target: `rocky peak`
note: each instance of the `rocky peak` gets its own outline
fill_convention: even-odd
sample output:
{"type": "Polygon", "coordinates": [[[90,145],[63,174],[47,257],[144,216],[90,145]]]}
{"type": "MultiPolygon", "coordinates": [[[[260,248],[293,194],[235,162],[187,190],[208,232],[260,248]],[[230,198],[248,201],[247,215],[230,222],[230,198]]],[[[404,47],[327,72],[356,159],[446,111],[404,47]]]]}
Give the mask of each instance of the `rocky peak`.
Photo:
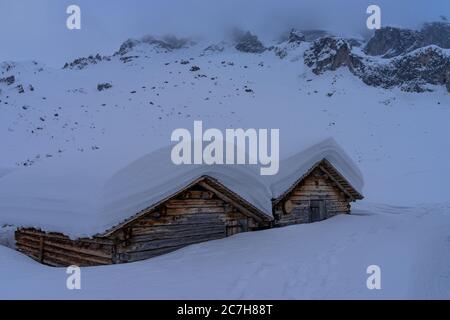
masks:
{"type": "Polygon", "coordinates": [[[450,23],[446,22],[435,22],[431,23],[426,23],[422,29],[421,32],[423,39],[423,43],[426,47],[426,45],[436,45],[442,48],[450,48],[450,23]]]}
{"type": "Polygon", "coordinates": [[[167,35],[159,39],[149,36],[144,37],[141,41],[146,44],[153,45],[166,50],[175,50],[188,47],[194,44],[195,43],[191,40],[186,38],[179,38],[173,35],[167,35]]]}
{"type": "Polygon", "coordinates": [[[376,56],[383,56],[383,58],[391,58],[411,51],[420,47],[423,42],[423,37],[420,32],[411,30],[392,27],[386,27],[376,30],[374,36],[370,39],[365,48],[365,52],[369,55],[376,56]]]}
{"type": "Polygon", "coordinates": [[[119,49],[115,54],[123,56],[127,54],[131,51],[138,46],[143,44],[153,46],[162,49],[166,51],[170,51],[179,49],[187,47],[195,43],[192,40],[184,38],[178,38],[172,35],[167,35],[161,38],[157,38],[152,36],[145,36],[139,40],[133,39],[129,39],[122,44],[119,49]]]}
{"type": "Polygon", "coordinates": [[[430,90],[430,85],[444,85],[450,93],[449,85],[450,77],[450,55],[444,50],[436,46],[429,46],[427,47],[418,49],[408,54],[396,57],[390,60],[389,63],[377,64],[373,62],[365,64],[364,68],[357,70],[356,74],[368,85],[386,88],[400,87],[402,90],[412,92],[422,92],[430,90]]]}
{"type": "Polygon", "coordinates": [[[294,29],[292,29],[289,34],[287,42],[290,43],[298,43],[296,44],[306,41],[306,39],[305,35],[301,32],[294,29]]]}
{"type": "Polygon", "coordinates": [[[324,37],[313,42],[310,47],[305,53],[305,64],[311,68],[313,72],[318,75],[328,71],[334,71],[341,67],[347,67],[354,75],[359,77],[366,85],[388,88],[398,87],[405,91],[416,92],[422,92],[430,90],[431,85],[444,85],[450,93],[450,56],[449,51],[433,45],[417,49],[408,53],[387,60],[387,63],[379,63],[379,61],[371,57],[367,56],[362,52],[356,53],[352,51],[352,47],[347,40],[341,38],[329,37],[324,37]]]}
{"type": "Polygon", "coordinates": [[[360,67],[361,63],[359,58],[351,52],[351,45],[345,40],[341,38],[331,37],[323,37],[313,42],[310,48],[304,53],[305,64],[310,67],[315,74],[320,74],[326,71],[333,71],[343,66],[347,66],[351,70],[360,67]]]}
{"type": "Polygon", "coordinates": [[[288,56],[289,53],[299,47],[306,39],[302,32],[298,31],[292,28],[290,32],[283,35],[280,40],[281,40],[279,44],[275,46],[269,48],[269,50],[274,50],[275,54],[281,59],[283,59],[288,56]]]}
{"type": "Polygon", "coordinates": [[[201,55],[211,54],[224,52],[226,45],[226,43],[225,42],[221,42],[219,43],[210,45],[206,47],[203,51],[201,55]]]}
{"type": "Polygon", "coordinates": [[[234,38],[236,43],[235,48],[239,51],[249,53],[262,53],[267,50],[266,49],[262,43],[258,38],[257,36],[252,34],[248,31],[246,32],[236,31],[234,34],[234,38]]]}
{"type": "Polygon", "coordinates": [[[122,44],[119,49],[115,54],[116,55],[125,55],[140,43],[140,41],[133,39],[129,39],[122,43],[122,44]]]}
{"type": "Polygon", "coordinates": [[[383,56],[383,58],[390,58],[405,54],[419,48],[431,45],[435,45],[444,48],[450,48],[450,24],[447,22],[434,22],[432,23],[426,23],[420,31],[390,27],[386,27],[379,30],[376,30],[374,36],[370,39],[365,48],[366,53],[373,56],[383,56]]]}
{"type": "Polygon", "coordinates": [[[418,49],[411,53],[393,60],[392,63],[393,73],[396,77],[399,83],[406,88],[412,88],[408,91],[414,91],[418,92],[425,91],[427,84],[436,85],[446,85],[449,89],[450,55],[438,46],[429,46],[427,47],[418,49]]]}

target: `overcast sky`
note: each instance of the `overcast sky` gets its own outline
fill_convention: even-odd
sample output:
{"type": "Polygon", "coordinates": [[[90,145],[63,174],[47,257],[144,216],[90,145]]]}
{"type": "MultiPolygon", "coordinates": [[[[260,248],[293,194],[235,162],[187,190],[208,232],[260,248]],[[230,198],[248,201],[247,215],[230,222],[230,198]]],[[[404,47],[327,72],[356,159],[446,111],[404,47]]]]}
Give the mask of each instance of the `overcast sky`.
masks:
{"type": "Polygon", "coordinates": [[[393,25],[416,28],[426,21],[437,21],[442,14],[450,19],[450,0],[262,0],[70,0],[0,0],[0,61],[9,60],[38,60],[53,66],[58,67],[66,61],[93,53],[109,54],[115,51],[122,42],[130,37],[137,37],[147,34],[159,35],[171,33],[179,35],[204,35],[217,36],[222,29],[234,25],[238,25],[266,37],[272,37],[283,30],[294,26],[316,28],[325,28],[338,33],[360,33],[365,31],[366,9],[369,4],[378,4],[382,10],[382,25],[393,25]],[[82,29],[69,31],[66,27],[66,7],[74,3],[81,7],[82,19],[82,29]]]}

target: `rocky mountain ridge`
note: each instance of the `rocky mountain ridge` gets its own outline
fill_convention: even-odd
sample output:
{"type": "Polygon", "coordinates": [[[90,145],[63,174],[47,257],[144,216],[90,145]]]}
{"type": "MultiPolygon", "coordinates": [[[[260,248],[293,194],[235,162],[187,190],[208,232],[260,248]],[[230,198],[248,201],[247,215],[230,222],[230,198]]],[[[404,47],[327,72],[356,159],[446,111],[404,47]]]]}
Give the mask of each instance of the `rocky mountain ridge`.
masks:
{"type": "MultiPolygon", "coordinates": [[[[272,52],[280,58],[284,59],[301,45],[307,46],[303,56],[304,63],[317,75],[327,71],[334,71],[341,67],[346,67],[367,85],[385,88],[400,87],[404,91],[421,92],[431,90],[430,85],[443,85],[450,91],[450,57],[449,53],[450,43],[450,24],[446,22],[434,22],[425,24],[421,30],[413,30],[390,27],[386,27],[375,31],[372,37],[365,43],[359,39],[336,37],[325,31],[317,30],[306,30],[302,31],[293,29],[283,37],[281,42],[271,45],[266,45],[255,35],[250,32],[238,30],[233,33],[232,40],[206,46],[202,54],[218,54],[228,50],[235,50],[244,54],[262,54],[266,52],[272,52]]],[[[117,52],[110,56],[93,55],[85,58],[80,58],[65,64],[64,69],[83,69],[89,66],[116,58],[124,63],[128,63],[143,55],[148,54],[149,48],[156,53],[164,53],[188,48],[200,44],[190,39],[167,36],[159,38],[148,36],[138,40],[131,38],[122,44],[117,52]]]]}

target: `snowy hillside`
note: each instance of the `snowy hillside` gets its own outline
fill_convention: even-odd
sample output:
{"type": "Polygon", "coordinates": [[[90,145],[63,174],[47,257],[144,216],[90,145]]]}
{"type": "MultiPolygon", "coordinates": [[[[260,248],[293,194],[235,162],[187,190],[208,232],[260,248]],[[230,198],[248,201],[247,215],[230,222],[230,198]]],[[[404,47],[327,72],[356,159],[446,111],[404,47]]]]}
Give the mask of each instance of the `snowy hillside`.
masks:
{"type": "Polygon", "coordinates": [[[241,234],[229,238],[191,246],[167,255],[136,263],[103,267],[83,268],[81,276],[81,290],[68,291],[65,286],[67,275],[64,268],[54,268],[43,266],[19,253],[0,246],[0,299],[244,299],[450,299],[450,270],[447,265],[450,260],[449,240],[450,220],[450,206],[446,205],[414,208],[368,205],[355,210],[352,216],[338,216],[323,222],[241,234]],[[373,263],[381,267],[381,290],[368,290],[366,286],[366,268],[373,263]]]}
{"type": "MultiPolygon", "coordinates": [[[[0,183],[0,200],[6,203],[0,213],[0,298],[249,298],[450,298],[450,197],[450,172],[446,167],[450,154],[450,80],[450,53],[446,39],[429,35],[429,30],[410,32],[407,43],[395,41],[398,30],[387,27],[366,44],[362,40],[333,37],[325,32],[290,32],[283,38],[263,43],[252,33],[239,33],[239,41],[211,42],[207,40],[149,37],[124,42],[115,53],[101,53],[69,62],[60,68],[52,68],[34,61],[0,63],[0,183]],[[169,144],[172,131],[181,127],[192,131],[194,120],[202,120],[204,128],[280,128],[280,157],[287,158],[299,152],[306,142],[332,136],[360,169],[364,179],[364,200],[353,209],[352,215],[338,216],[323,222],[242,234],[221,240],[191,246],[167,255],[132,264],[83,269],[83,291],[73,292],[65,289],[66,270],[45,267],[8,248],[13,246],[13,233],[18,223],[40,225],[39,210],[47,207],[50,198],[56,208],[64,203],[57,200],[79,196],[72,212],[92,213],[85,208],[96,207],[99,195],[91,190],[107,190],[111,206],[119,210],[114,194],[128,195],[123,173],[131,171],[138,180],[143,187],[147,177],[174,178],[165,172],[154,173],[140,159],[169,144]],[[20,201],[23,194],[41,195],[50,190],[52,197],[37,197],[43,206],[30,208],[29,215],[17,216],[5,199],[12,195],[25,213],[30,203],[20,201]],[[382,291],[368,291],[366,267],[373,264],[380,265],[383,273],[382,291]],[[122,287],[120,297],[113,288],[122,287]]],[[[59,219],[59,229],[69,232],[72,226],[86,222],[74,214],[70,220],[59,219]]],[[[267,203],[259,207],[271,209],[270,193],[263,183],[247,194],[264,193],[267,203]]],[[[122,203],[130,212],[142,209],[143,201],[140,197],[136,204],[122,203]]],[[[290,172],[280,167],[281,175],[289,181],[290,172]]],[[[235,188],[252,188],[234,179],[235,188]]],[[[155,196],[155,189],[138,189],[147,192],[155,196]]],[[[294,155],[289,163],[301,164],[294,155]]],[[[273,185],[283,191],[286,186],[279,183],[273,185]]]]}
{"type": "MultiPolygon", "coordinates": [[[[65,157],[76,159],[77,155],[97,152],[101,149],[115,152],[117,160],[126,163],[169,143],[171,132],[178,127],[192,129],[194,120],[202,120],[205,127],[226,128],[280,128],[281,153],[286,156],[298,151],[297,146],[314,137],[333,136],[360,166],[366,179],[365,196],[371,201],[406,204],[447,201],[450,176],[444,165],[450,154],[450,147],[442,139],[449,135],[450,97],[444,86],[432,86],[433,92],[412,93],[403,91],[399,88],[385,89],[367,85],[344,67],[317,75],[305,64],[304,57],[312,42],[274,42],[275,47],[262,53],[251,53],[239,51],[232,45],[223,42],[215,45],[200,41],[194,43],[177,39],[162,44],[150,37],[139,41],[126,41],[115,55],[80,59],[62,69],[52,69],[35,62],[2,63],[1,77],[5,79],[14,77],[12,84],[0,83],[0,113],[1,149],[0,167],[25,167],[65,157]]],[[[260,50],[249,45],[245,50],[260,50]]],[[[356,46],[355,53],[362,54],[356,46]]]]}

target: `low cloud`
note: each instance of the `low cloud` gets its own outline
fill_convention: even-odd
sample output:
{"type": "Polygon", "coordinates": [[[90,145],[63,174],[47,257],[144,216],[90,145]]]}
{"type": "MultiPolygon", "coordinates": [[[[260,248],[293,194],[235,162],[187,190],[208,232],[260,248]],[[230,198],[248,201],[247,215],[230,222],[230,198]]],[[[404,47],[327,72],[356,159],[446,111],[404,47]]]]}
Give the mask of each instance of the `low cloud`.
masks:
{"type": "Polygon", "coordinates": [[[232,26],[237,26],[258,33],[263,39],[272,38],[291,27],[302,29],[326,29],[339,34],[360,34],[367,33],[365,26],[367,5],[376,4],[382,8],[383,24],[416,28],[426,21],[438,20],[441,14],[450,18],[450,0],[435,0],[431,2],[426,0],[380,0],[376,1],[358,0],[337,1],[333,0],[222,0],[154,0],[150,1],[134,0],[71,0],[3,0],[0,4],[0,37],[2,41],[0,60],[22,60],[37,59],[57,66],[70,59],[95,52],[112,53],[127,37],[137,37],[147,34],[164,34],[171,33],[183,36],[194,35],[217,37],[226,29],[232,26]],[[82,31],[70,31],[65,28],[66,9],[69,4],[78,4],[82,10],[82,31]]]}

